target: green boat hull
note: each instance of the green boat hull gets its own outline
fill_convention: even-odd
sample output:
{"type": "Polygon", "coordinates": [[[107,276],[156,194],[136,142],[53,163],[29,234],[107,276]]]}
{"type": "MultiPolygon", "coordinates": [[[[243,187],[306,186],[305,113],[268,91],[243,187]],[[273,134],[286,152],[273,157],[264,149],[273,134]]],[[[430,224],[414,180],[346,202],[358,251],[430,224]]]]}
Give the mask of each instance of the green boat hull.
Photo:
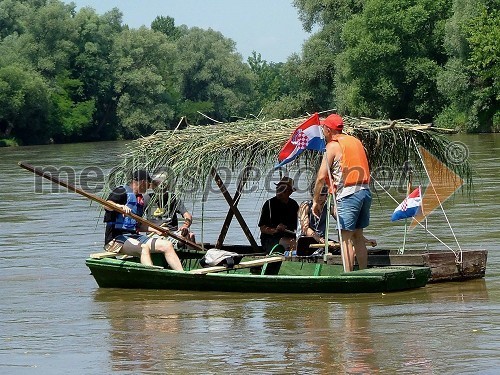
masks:
{"type": "Polygon", "coordinates": [[[101,288],[155,289],[232,292],[267,293],[374,293],[399,291],[422,287],[426,285],[430,276],[430,269],[426,267],[411,267],[407,266],[375,268],[344,273],[341,266],[322,264],[294,262],[286,261],[267,265],[266,274],[261,275],[262,267],[246,268],[221,272],[204,274],[196,274],[186,271],[182,272],[161,268],[144,266],[135,260],[120,260],[113,258],[94,259],[88,258],[86,263],[97,283],[101,288]]]}
{"type": "MultiPolygon", "coordinates": [[[[429,283],[434,283],[452,281],[465,281],[475,279],[484,278],[486,269],[488,251],[483,249],[463,249],[459,254],[446,250],[410,250],[401,255],[398,250],[383,249],[368,249],[368,267],[408,266],[417,267],[429,267],[431,270],[431,275],[429,279],[429,283]]],[[[223,245],[223,249],[229,251],[250,255],[254,250],[249,245],[223,245]]],[[[193,250],[181,250],[177,252],[181,258],[200,258],[206,253],[193,250]]],[[[326,258],[328,264],[342,265],[342,259],[340,255],[330,255],[326,258]]],[[[324,257],[308,259],[307,261],[322,262],[324,257]]],[[[214,248],[215,244],[205,243],[204,246],[207,249],[214,248]]],[[[293,257],[286,260],[303,261],[298,257],[293,257]]]]}

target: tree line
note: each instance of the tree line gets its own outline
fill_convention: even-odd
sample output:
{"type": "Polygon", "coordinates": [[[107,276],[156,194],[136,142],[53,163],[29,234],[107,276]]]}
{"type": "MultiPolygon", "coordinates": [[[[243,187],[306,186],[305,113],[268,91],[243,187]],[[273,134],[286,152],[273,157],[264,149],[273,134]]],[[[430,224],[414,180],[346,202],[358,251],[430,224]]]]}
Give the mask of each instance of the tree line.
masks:
{"type": "Polygon", "coordinates": [[[190,123],[202,125],[215,120],[225,122],[252,115],[274,118],[298,117],[308,112],[334,108],[342,114],[380,118],[413,118],[469,132],[488,132],[500,130],[499,102],[500,9],[498,0],[294,0],[293,4],[306,31],[316,30],[299,51],[283,62],[266,62],[257,51],[245,61],[237,51],[235,42],[216,31],[181,25],[176,27],[174,18],[159,16],[147,27],[134,29],[123,23],[122,13],[116,8],[100,16],[91,8],[76,9],[75,3],[66,4],[59,0],[0,0],[0,143],[36,144],[135,138],[158,130],[174,128],[183,115],[190,123]]]}

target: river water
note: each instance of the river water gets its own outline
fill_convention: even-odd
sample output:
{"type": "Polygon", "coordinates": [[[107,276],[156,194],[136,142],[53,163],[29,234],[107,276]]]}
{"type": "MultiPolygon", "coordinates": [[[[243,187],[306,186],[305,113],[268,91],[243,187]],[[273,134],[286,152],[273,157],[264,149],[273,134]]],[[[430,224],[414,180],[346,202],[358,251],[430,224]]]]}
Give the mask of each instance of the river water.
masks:
{"type": "MultiPolygon", "coordinates": [[[[116,372],[121,374],[156,373],[180,373],[331,374],[472,374],[495,374],[500,366],[500,267],[497,193],[499,182],[500,135],[453,136],[467,146],[474,171],[475,190],[472,198],[459,194],[443,204],[462,249],[488,249],[489,255],[485,279],[459,283],[432,284],[418,290],[386,294],[342,295],[283,295],[99,289],[83,262],[89,253],[101,251],[103,235],[101,210],[85,198],[40,180],[16,165],[24,160],[36,166],[74,169],[77,185],[98,190],[99,170],[106,172],[116,165],[125,146],[123,142],[58,145],[0,149],[0,193],[3,203],[0,207],[0,374],[92,374],[116,372]]],[[[212,193],[203,207],[204,225],[200,225],[201,203],[185,202],[195,216],[194,231],[205,241],[215,241],[228,207],[220,194],[212,193]]],[[[399,246],[402,238],[401,224],[391,224],[388,219],[396,204],[381,197],[374,202],[368,236],[377,238],[380,246],[399,246]]],[[[239,206],[253,233],[257,236],[256,223],[262,200],[271,196],[267,191],[242,198],[239,206]]],[[[233,224],[227,238],[227,243],[246,243],[240,228],[233,224]]],[[[422,248],[428,239],[416,232],[408,238],[407,248],[422,248]]],[[[436,214],[437,233],[446,237],[444,215],[436,214]]],[[[294,193],[295,200],[306,199],[307,193],[294,193]]]]}

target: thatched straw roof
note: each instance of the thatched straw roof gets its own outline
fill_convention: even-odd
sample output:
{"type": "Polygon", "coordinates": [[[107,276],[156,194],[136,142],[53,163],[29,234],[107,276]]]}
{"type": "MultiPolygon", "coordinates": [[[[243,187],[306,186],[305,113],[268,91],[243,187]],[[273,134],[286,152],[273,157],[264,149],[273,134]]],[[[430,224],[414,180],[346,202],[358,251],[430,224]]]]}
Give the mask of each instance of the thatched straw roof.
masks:
{"type": "MultiPolygon", "coordinates": [[[[234,122],[202,126],[191,126],[171,131],[160,131],[150,136],[138,139],[129,144],[129,151],[125,156],[122,164],[110,177],[116,182],[121,171],[129,172],[138,167],[153,171],[168,166],[169,186],[178,187],[195,181],[204,182],[211,178],[211,167],[227,166],[237,171],[248,165],[271,171],[277,160],[277,155],[296,127],[308,117],[279,120],[245,119],[234,122]]],[[[379,167],[401,169],[409,159],[418,172],[420,163],[414,151],[416,145],[422,146],[465,180],[470,183],[471,179],[471,170],[467,161],[458,165],[449,161],[447,148],[452,144],[446,135],[454,131],[447,129],[440,129],[428,124],[421,124],[417,121],[406,119],[389,121],[344,116],[344,131],[359,138],[366,148],[372,172],[379,167]]],[[[316,164],[322,156],[315,152],[305,151],[291,166],[303,163],[316,164]]]]}

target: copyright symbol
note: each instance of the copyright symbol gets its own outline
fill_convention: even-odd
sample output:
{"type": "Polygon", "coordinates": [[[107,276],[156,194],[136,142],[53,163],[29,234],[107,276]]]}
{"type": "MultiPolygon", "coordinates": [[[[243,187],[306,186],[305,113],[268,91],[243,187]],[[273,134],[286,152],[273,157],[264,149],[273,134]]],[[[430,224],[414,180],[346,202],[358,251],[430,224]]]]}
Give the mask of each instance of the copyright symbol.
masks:
{"type": "Polygon", "coordinates": [[[446,155],[447,161],[453,164],[457,165],[462,164],[466,162],[469,156],[469,149],[465,144],[461,142],[455,141],[447,145],[446,150],[446,155]]]}

